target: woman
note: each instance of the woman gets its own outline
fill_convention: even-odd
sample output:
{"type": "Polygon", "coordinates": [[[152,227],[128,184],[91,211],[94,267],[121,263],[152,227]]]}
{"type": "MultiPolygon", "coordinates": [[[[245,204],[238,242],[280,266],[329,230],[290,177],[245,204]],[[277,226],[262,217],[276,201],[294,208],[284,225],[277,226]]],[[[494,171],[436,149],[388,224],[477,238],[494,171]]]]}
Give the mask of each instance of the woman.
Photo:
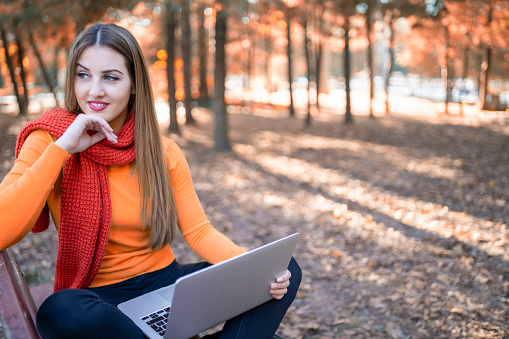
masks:
{"type": "MultiPolygon", "coordinates": [[[[55,280],[55,292],[40,307],[37,317],[37,326],[43,338],[145,338],[139,328],[116,308],[119,303],[172,283],[179,277],[245,252],[211,226],[204,213],[193,187],[187,163],[181,151],[172,140],[160,136],[148,71],[140,48],[134,37],[125,29],[113,24],[95,24],[80,34],[71,47],[67,63],[65,109],[56,108],[45,113],[24,127],[18,138],[15,164],[0,186],[0,212],[3,217],[0,245],[1,250],[14,244],[30,231],[39,232],[48,228],[50,213],[58,230],[59,244],[55,280]],[[170,246],[178,227],[188,245],[206,262],[184,265],[176,262],[170,246]]],[[[301,276],[297,263],[292,259],[288,271],[270,286],[272,300],[226,322],[218,337],[223,338],[272,338],[286,311],[295,297],[301,276]]]]}

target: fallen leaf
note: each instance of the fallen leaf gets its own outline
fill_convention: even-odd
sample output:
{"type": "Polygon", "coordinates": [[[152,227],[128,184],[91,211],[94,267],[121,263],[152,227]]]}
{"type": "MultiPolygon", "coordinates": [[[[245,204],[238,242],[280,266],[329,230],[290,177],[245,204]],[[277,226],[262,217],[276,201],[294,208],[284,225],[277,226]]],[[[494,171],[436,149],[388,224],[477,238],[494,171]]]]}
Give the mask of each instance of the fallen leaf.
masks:
{"type": "Polygon", "coordinates": [[[387,322],[385,331],[391,336],[391,338],[397,339],[398,338],[403,338],[404,336],[402,331],[399,325],[393,322],[389,321],[390,322],[387,322]]]}
{"type": "Polygon", "coordinates": [[[300,337],[300,331],[298,328],[292,327],[286,326],[288,327],[283,328],[282,332],[282,336],[286,338],[296,338],[300,337]]]}
{"type": "Polygon", "coordinates": [[[464,253],[463,247],[461,243],[460,243],[456,245],[452,248],[452,252],[457,255],[460,255],[464,253]]]}
{"type": "Polygon", "coordinates": [[[309,320],[309,321],[299,324],[299,328],[304,329],[309,329],[316,330],[320,329],[321,326],[317,322],[313,320],[309,320]]]}
{"type": "Polygon", "coordinates": [[[451,307],[450,313],[463,314],[464,312],[461,308],[453,307],[452,309],[451,307]]]}

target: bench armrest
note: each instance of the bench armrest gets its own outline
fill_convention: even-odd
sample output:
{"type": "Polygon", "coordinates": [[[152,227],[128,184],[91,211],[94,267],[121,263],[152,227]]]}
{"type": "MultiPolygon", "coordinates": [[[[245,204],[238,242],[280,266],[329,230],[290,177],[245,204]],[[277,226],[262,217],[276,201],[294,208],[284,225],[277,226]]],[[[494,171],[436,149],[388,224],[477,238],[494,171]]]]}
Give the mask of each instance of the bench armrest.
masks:
{"type": "Polygon", "coordinates": [[[7,338],[33,338],[40,339],[35,323],[36,309],[35,305],[23,275],[14,257],[10,248],[8,248],[0,252],[0,333],[3,331],[7,338]]]}

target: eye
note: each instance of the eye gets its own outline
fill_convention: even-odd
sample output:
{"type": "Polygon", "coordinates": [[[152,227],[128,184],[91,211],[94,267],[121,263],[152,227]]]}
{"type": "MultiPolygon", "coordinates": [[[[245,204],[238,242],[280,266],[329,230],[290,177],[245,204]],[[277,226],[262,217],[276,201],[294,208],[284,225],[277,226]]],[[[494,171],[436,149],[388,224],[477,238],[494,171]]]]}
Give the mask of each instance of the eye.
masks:
{"type": "Polygon", "coordinates": [[[82,79],[86,79],[90,76],[87,73],[83,72],[78,72],[77,75],[78,78],[82,79]]]}
{"type": "Polygon", "coordinates": [[[110,81],[114,81],[119,80],[119,78],[115,76],[111,75],[105,75],[104,78],[105,80],[110,81]]]}

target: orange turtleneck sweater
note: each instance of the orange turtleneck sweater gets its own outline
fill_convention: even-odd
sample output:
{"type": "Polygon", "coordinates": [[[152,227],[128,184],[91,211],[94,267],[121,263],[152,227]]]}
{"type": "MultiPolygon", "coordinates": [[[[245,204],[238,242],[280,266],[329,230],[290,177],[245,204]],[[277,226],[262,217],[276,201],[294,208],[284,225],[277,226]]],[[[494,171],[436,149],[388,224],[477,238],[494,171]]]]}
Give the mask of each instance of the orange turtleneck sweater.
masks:
{"type": "MultiPolygon", "coordinates": [[[[62,168],[69,154],[54,143],[54,139],[48,132],[37,130],[29,135],[13,167],[0,184],[0,214],[3,220],[0,226],[0,250],[10,246],[23,238],[31,229],[45,204],[47,203],[57,230],[60,213],[62,168]]],[[[164,268],[176,259],[169,245],[158,251],[151,250],[149,246],[149,230],[139,226],[140,212],[140,199],[137,178],[131,171],[133,164],[108,167],[108,176],[111,196],[112,218],[109,239],[99,271],[89,287],[97,287],[119,282],[141,274],[164,268]]],[[[214,228],[207,219],[194,189],[188,165],[179,147],[170,139],[162,137],[166,160],[168,165],[173,186],[179,221],[179,228],[186,242],[203,259],[211,263],[216,263],[243,253],[244,249],[236,245],[214,228]]]]}

